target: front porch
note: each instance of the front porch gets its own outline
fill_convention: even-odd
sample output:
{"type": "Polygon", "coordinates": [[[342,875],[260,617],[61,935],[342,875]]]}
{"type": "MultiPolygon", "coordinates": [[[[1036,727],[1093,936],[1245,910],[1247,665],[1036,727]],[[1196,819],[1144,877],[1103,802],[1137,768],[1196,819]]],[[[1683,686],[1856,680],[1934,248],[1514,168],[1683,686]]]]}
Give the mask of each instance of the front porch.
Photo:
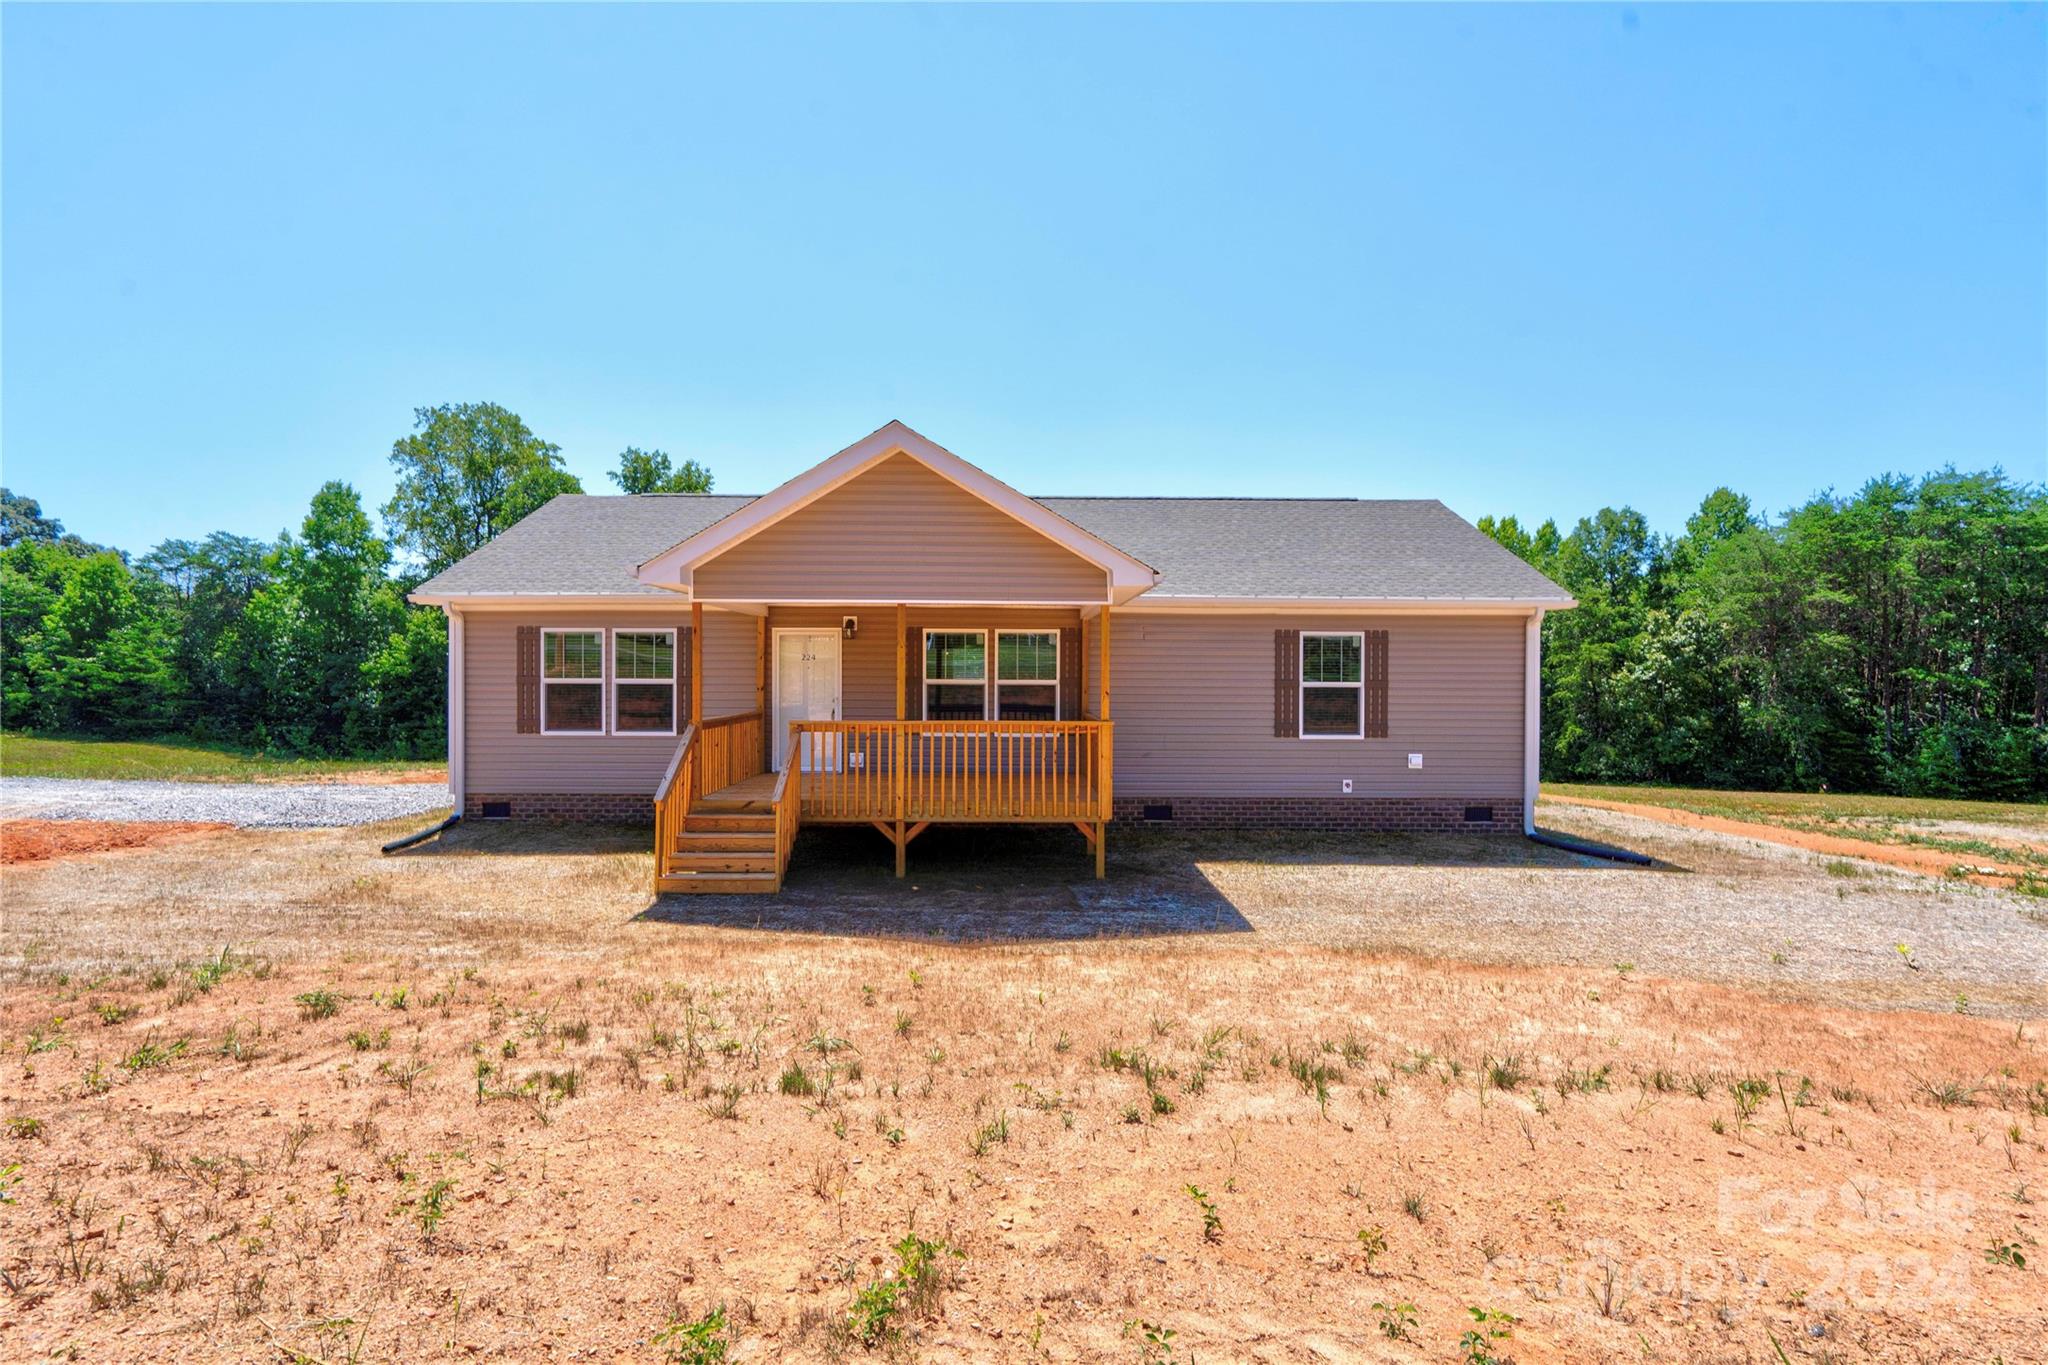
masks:
{"type": "MultiPolygon", "coordinates": [[[[755,708],[702,720],[686,728],[654,797],[656,892],[770,892],[779,890],[802,825],[870,826],[892,844],[896,876],[906,876],[909,846],[937,824],[1036,824],[1072,826],[1093,854],[1095,876],[1103,877],[1113,793],[1113,727],[1109,717],[1109,607],[1095,607],[1095,667],[1083,668],[1079,616],[1068,628],[1045,629],[1041,613],[980,612],[981,626],[962,630],[956,622],[912,629],[910,603],[895,606],[895,718],[840,719],[837,645],[831,650],[831,704],[807,716],[789,700],[826,673],[807,644],[787,650],[782,636],[803,634],[819,644],[828,632],[771,626],[767,609],[755,617],[755,708]],[[1026,640],[1046,653],[1029,679],[1007,678],[995,644],[1023,657],[1026,640]],[[975,637],[966,652],[980,660],[972,678],[948,654],[962,636],[975,637]],[[1082,703],[1081,678],[1093,672],[1093,707],[1082,703]]],[[[701,716],[705,679],[705,605],[693,603],[689,650],[690,715],[701,716]]]]}

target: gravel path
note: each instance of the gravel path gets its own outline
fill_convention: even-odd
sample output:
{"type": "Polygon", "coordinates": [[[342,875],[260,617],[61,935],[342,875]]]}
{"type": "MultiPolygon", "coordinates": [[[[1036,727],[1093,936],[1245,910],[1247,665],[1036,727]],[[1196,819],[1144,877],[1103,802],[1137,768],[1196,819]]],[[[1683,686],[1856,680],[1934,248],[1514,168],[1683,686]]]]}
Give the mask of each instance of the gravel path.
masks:
{"type": "Polygon", "coordinates": [[[271,784],[93,780],[26,777],[0,777],[0,819],[66,819],[123,822],[154,821],[213,821],[251,828],[306,828],[369,824],[449,807],[452,799],[445,783],[375,785],[336,783],[271,784]]]}

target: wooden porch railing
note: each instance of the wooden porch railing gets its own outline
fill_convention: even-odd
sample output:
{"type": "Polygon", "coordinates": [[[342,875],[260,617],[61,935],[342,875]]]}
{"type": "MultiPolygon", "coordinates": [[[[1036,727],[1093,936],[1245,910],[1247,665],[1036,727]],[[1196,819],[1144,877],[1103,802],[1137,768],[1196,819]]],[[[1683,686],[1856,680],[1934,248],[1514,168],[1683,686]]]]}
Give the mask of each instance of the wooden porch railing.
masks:
{"type": "Polygon", "coordinates": [[[785,768],[777,777],[771,798],[775,824],[775,850],[776,890],[780,888],[786,874],[801,820],[800,783],[790,768],[785,768]]]}
{"type": "Polygon", "coordinates": [[[701,755],[697,768],[698,778],[697,795],[706,795],[763,772],[762,715],[758,710],[705,719],[699,727],[701,755]]]}
{"type": "Polygon", "coordinates": [[[1099,721],[843,721],[791,723],[790,767],[801,768],[801,813],[806,820],[834,822],[1024,822],[1097,824],[1109,819],[1112,779],[1112,724],[1099,721]]]}
{"type": "Polygon", "coordinates": [[[691,725],[683,732],[674,755],[653,797],[655,816],[654,882],[657,895],[664,878],[670,875],[681,832],[696,790],[697,746],[697,726],[691,725]]]}
{"type": "MultiPolygon", "coordinates": [[[[653,796],[656,818],[654,875],[657,882],[670,875],[680,832],[695,800],[763,772],[762,716],[759,710],[709,718],[684,730],[669,766],[653,796]]],[[[786,853],[779,861],[786,866],[786,853]]]]}

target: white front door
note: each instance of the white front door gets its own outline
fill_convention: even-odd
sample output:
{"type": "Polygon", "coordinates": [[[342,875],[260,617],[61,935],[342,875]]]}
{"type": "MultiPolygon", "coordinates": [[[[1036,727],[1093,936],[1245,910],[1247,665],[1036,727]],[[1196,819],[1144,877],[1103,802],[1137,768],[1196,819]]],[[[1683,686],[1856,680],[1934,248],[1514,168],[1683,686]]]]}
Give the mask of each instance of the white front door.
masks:
{"type": "MultiPolygon", "coordinates": [[[[787,765],[791,721],[834,721],[840,719],[840,636],[836,631],[777,631],[775,636],[774,767],[779,771],[787,765]]],[[[813,735],[808,737],[801,757],[801,770],[838,770],[839,748],[836,735],[813,735]]]]}

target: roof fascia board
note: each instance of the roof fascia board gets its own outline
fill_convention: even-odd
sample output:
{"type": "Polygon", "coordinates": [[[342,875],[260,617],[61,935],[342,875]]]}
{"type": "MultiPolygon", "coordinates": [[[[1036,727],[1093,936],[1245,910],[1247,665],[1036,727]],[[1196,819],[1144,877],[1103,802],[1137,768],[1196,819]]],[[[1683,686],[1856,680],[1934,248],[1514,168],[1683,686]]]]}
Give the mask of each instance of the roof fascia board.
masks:
{"type": "Polygon", "coordinates": [[[525,593],[488,594],[427,594],[413,593],[406,599],[415,605],[449,607],[465,611],[509,610],[550,610],[560,608],[597,608],[605,610],[638,610],[674,612],[679,604],[672,597],[658,597],[647,594],[547,594],[525,593]]]}
{"type": "Polygon", "coordinates": [[[898,598],[868,599],[834,597],[819,599],[771,599],[766,601],[731,599],[701,599],[705,608],[740,611],[785,607],[852,607],[875,608],[901,605],[916,608],[1070,609],[1099,610],[1103,602],[999,600],[985,599],[936,599],[898,598]]]}
{"type": "Polygon", "coordinates": [[[908,455],[954,484],[1107,572],[1112,594],[1143,592],[1160,580],[1152,568],[926,438],[899,421],[892,422],[642,564],[635,575],[642,583],[684,582],[695,567],[768,528],[897,453],[908,455]]]}
{"type": "Polygon", "coordinates": [[[1346,598],[1285,598],[1177,597],[1165,599],[1149,595],[1121,609],[1129,612],[1155,614],[1239,613],[1248,614],[1320,612],[1390,614],[1481,614],[1522,616],[1534,611],[1563,611],[1577,605],[1574,599],[1346,598]]]}

